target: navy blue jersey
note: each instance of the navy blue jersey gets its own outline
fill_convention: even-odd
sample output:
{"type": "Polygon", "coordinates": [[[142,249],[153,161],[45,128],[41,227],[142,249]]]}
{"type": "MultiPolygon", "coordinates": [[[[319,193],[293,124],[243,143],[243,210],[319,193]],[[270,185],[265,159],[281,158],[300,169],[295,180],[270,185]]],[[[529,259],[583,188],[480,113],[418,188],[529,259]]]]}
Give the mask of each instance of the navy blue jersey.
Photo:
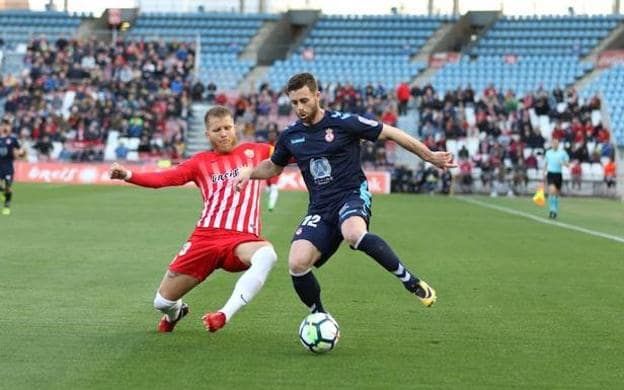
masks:
{"type": "Polygon", "coordinates": [[[294,157],[305,181],[310,197],[310,209],[315,210],[334,205],[348,195],[367,187],[366,178],[361,168],[360,153],[360,139],[375,141],[379,136],[383,127],[383,123],[355,115],[326,111],[321,121],[313,125],[307,125],[299,121],[292,124],[280,135],[271,159],[274,164],[281,166],[286,166],[291,158],[294,157]]]}
{"type": "Polygon", "coordinates": [[[0,137],[0,170],[13,170],[14,152],[15,149],[19,149],[20,147],[19,141],[14,136],[10,136],[6,137],[0,137]]]}

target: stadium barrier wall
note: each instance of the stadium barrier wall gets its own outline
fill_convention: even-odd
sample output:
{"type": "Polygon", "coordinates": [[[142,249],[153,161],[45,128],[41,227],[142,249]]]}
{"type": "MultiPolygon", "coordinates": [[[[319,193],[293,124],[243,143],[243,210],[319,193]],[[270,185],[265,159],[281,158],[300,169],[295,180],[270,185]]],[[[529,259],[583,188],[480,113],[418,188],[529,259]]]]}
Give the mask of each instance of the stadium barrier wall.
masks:
{"type": "MultiPolygon", "coordinates": [[[[109,179],[108,172],[109,164],[97,163],[56,163],[52,162],[38,163],[15,162],[15,178],[16,182],[39,183],[101,185],[113,185],[126,184],[121,181],[109,179]]],[[[305,184],[299,170],[288,166],[280,176],[278,185],[280,189],[291,191],[305,191],[305,184]]],[[[383,171],[365,171],[369,184],[369,189],[372,193],[381,194],[390,193],[391,176],[389,172],[383,171]]],[[[163,169],[150,165],[128,165],[133,172],[149,172],[163,169]]]]}

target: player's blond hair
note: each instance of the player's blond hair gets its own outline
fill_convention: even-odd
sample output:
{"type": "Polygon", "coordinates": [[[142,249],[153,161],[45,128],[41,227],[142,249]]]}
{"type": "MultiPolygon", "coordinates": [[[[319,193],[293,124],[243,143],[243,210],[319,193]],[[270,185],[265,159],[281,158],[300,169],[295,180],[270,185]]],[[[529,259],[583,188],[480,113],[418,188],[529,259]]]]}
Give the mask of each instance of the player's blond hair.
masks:
{"type": "Polygon", "coordinates": [[[205,115],[204,120],[205,125],[208,126],[210,117],[215,118],[233,117],[231,111],[227,108],[223,106],[217,105],[208,110],[205,115]]]}

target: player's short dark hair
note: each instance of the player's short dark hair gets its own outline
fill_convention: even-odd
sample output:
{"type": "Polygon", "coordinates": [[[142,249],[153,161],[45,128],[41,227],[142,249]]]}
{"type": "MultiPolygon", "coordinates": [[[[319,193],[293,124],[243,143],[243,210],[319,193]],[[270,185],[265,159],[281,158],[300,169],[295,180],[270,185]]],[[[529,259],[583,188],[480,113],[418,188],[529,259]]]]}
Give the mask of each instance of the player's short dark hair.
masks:
{"type": "Polygon", "coordinates": [[[208,124],[210,116],[211,117],[216,118],[233,117],[231,111],[227,108],[223,106],[218,105],[209,109],[206,113],[204,118],[204,122],[207,126],[208,124]]]}
{"type": "Polygon", "coordinates": [[[293,76],[289,80],[287,84],[287,93],[293,91],[298,90],[306,86],[310,89],[311,92],[318,92],[318,85],[316,80],[311,73],[303,72],[305,73],[300,73],[293,76]]]}

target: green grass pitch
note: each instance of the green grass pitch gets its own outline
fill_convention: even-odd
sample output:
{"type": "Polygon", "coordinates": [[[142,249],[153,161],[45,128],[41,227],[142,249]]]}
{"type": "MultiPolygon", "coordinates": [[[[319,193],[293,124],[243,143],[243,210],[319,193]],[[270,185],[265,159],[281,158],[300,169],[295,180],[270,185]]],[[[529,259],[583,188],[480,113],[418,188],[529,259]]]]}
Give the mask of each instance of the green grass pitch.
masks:
{"type": "MultiPolygon", "coordinates": [[[[624,244],[493,210],[455,198],[408,195],[375,196],[371,230],[385,237],[408,266],[438,290],[438,303],[427,310],[390,275],[364,255],[344,247],[316,274],[321,283],[325,305],[342,327],[342,337],[336,349],[327,355],[315,356],[299,345],[296,329],[307,312],[293,291],[287,269],[287,253],[291,235],[305,211],[307,196],[303,193],[281,193],[276,211],[264,214],[264,235],[274,242],[280,260],[262,292],[220,332],[210,335],[199,321],[204,312],[218,309],[228,298],[237,276],[219,271],[186,297],[192,312],[172,334],[161,335],[154,332],[159,315],[152,307],[153,294],[167,265],[193,228],[201,208],[199,192],[192,189],[151,190],[127,187],[100,187],[16,184],[12,216],[0,218],[0,389],[163,389],[182,388],[249,389],[340,388],[350,389],[479,388],[499,389],[520,388],[566,389],[579,388],[619,388],[624,382],[624,244]]],[[[560,221],[624,238],[624,204],[613,201],[563,198],[560,221]]],[[[533,206],[528,198],[475,199],[545,217],[546,211],[533,206]]]]}

